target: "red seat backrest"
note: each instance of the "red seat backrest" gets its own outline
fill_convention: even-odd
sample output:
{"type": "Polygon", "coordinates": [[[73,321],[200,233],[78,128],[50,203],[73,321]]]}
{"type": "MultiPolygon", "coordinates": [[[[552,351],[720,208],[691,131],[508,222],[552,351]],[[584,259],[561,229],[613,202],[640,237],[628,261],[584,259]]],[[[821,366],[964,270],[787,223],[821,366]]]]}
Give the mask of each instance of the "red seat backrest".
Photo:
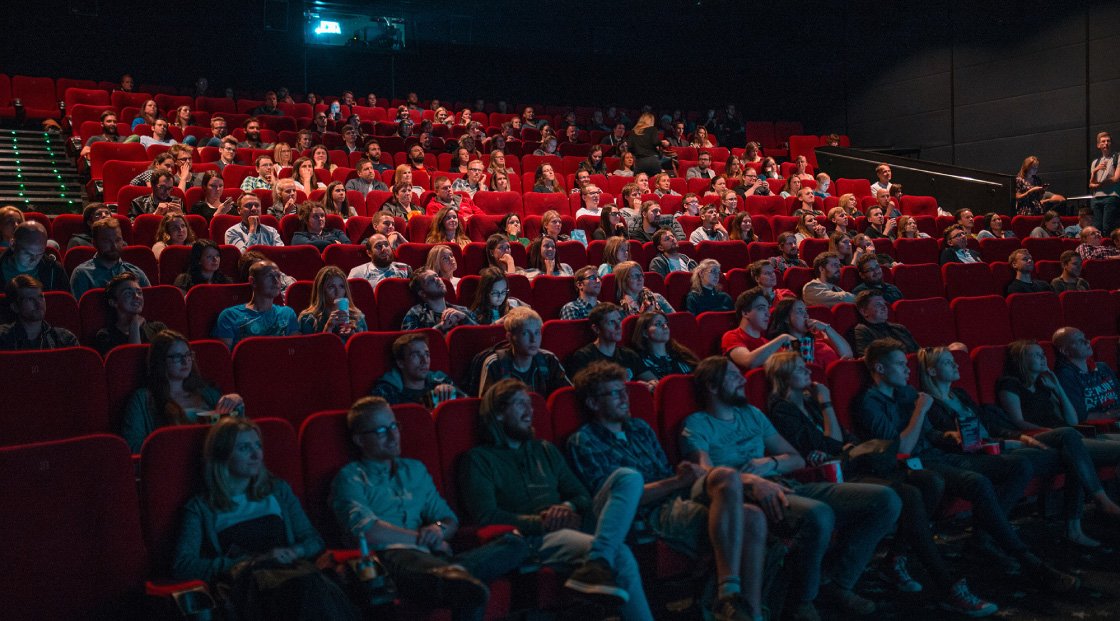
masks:
{"type": "Polygon", "coordinates": [[[835,195],[841,195],[851,193],[855,194],[857,198],[869,197],[872,196],[871,191],[871,182],[865,179],[850,179],[838,178],[836,181],[836,186],[835,195]]]}
{"type": "Polygon", "coordinates": [[[341,340],[335,334],[314,334],[302,336],[268,337],[251,337],[239,342],[233,352],[233,365],[237,387],[246,404],[245,413],[252,418],[279,416],[296,426],[313,413],[323,409],[341,409],[350,406],[350,383],[347,367],[346,350],[341,340]]]}
{"type": "Polygon", "coordinates": [[[743,268],[751,263],[747,244],[739,240],[733,240],[724,242],[702,241],[696,245],[695,256],[697,262],[710,258],[719,262],[722,270],[726,272],[734,268],[743,268]]]}
{"type": "Polygon", "coordinates": [[[962,263],[947,263],[941,267],[947,298],[952,299],[962,297],[972,297],[987,296],[1002,293],[996,289],[991,270],[987,264],[983,263],[966,264],[962,263]]]}
{"type": "Polygon", "coordinates": [[[551,209],[559,212],[561,216],[571,216],[567,198],[564,194],[556,193],[545,193],[529,192],[523,195],[523,206],[526,216],[533,215],[540,216],[551,209]]]}
{"type": "Polygon", "coordinates": [[[5,378],[5,405],[0,410],[0,445],[13,445],[54,440],[107,431],[105,376],[101,358],[93,349],[74,347],[53,350],[6,352],[0,353],[0,377],[5,378]]]}
{"type": "Polygon", "coordinates": [[[541,347],[550,351],[554,354],[565,364],[569,355],[576,350],[593,341],[595,337],[586,318],[578,320],[553,320],[545,322],[542,331],[541,347]]]}
{"type": "Polygon", "coordinates": [[[923,299],[933,297],[944,297],[944,288],[942,282],[942,272],[936,263],[927,263],[923,264],[902,264],[893,268],[892,273],[894,283],[900,290],[906,299],[923,299]]]}
{"type": "Polygon", "coordinates": [[[721,354],[721,339],[726,332],[738,327],[739,319],[735,311],[714,311],[702,313],[697,317],[698,335],[697,350],[694,350],[701,359],[708,356],[721,354]]]}
{"type": "Polygon", "coordinates": [[[195,340],[212,338],[211,333],[221,312],[227,308],[248,303],[252,296],[252,290],[247,283],[219,285],[197,285],[188,292],[185,303],[186,307],[188,327],[188,338],[195,340]]]}
{"type": "MultiPolygon", "coordinates": [[[[168,284],[142,288],[144,296],[144,309],[142,314],[146,320],[163,322],[170,329],[186,335],[188,327],[185,304],[181,290],[168,284]]],[[[105,303],[104,289],[90,289],[78,302],[79,313],[81,317],[81,331],[77,335],[82,343],[92,346],[94,337],[99,330],[107,326],[114,320],[105,303]]]]}
{"type": "Polygon", "coordinates": [[[1009,343],[1014,339],[1008,316],[1007,306],[1003,297],[995,295],[957,298],[951,301],[950,307],[953,312],[958,338],[971,349],[983,345],[1000,345],[1009,343]]]}
{"type": "Polygon", "coordinates": [[[20,570],[7,572],[0,586],[0,615],[9,619],[68,619],[91,618],[142,588],[147,566],[147,553],[142,536],[134,471],[128,448],[120,438],[98,435],[0,450],[0,496],[6,500],[0,507],[0,526],[5,534],[5,545],[0,548],[0,565],[20,570]]]}
{"type": "Polygon", "coordinates": [[[521,194],[511,191],[509,192],[478,192],[473,198],[474,203],[483,213],[498,216],[503,216],[508,213],[515,213],[520,217],[524,216],[521,194]]]}
{"type": "Polygon", "coordinates": [[[313,280],[323,266],[322,255],[315,246],[252,246],[248,249],[259,251],[276,264],[282,272],[298,280],[313,280]]]}
{"type": "Polygon", "coordinates": [[[938,240],[933,238],[900,238],[895,240],[896,257],[899,262],[906,265],[915,264],[938,264],[940,248],[938,240]]]}
{"type": "Polygon", "coordinates": [[[566,304],[574,300],[577,294],[573,277],[566,277],[542,275],[535,278],[531,284],[533,296],[533,308],[546,321],[559,318],[561,308],[566,304]]]}
{"type": "Polygon", "coordinates": [[[917,216],[937,216],[938,206],[935,198],[930,196],[916,196],[904,195],[901,199],[900,210],[903,214],[917,216]]]}
{"type": "Polygon", "coordinates": [[[854,360],[847,359],[835,361],[826,368],[826,374],[830,388],[835,412],[839,423],[846,429],[853,430],[853,420],[851,412],[853,399],[857,396],[864,387],[870,384],[871,380],[870,374],[862,360],[854,360]]]}
{"type": "Polygon", "coordinates": [[[654,392],[654,399],[659,418],[656,429],[670,463],[675,464],[686,457],[680,454],[679,437],[683,420],[701,409],[696,399],[694,382],[692,376],[684,375],[669,375],[660,380],[654,392]]]}
{"type": "Polygon", "coordinates": [[[969,353],[971,360],[980,403],[996,403],[995,383],[1003,374],[1007,350],[1007,344],[995,344],[973,348],[969,353]]]}
{"type": "Polygon", "coordinates": [[[1077,327],[1090,339],[1105,336],[1115,336],[1117,332],[1116,313],[1108,292],[1101,290],[1092,290],[1083,292],[1073,291],[1062,292],[1059,297],[1066,324],[1077,327]]]}
{"type": "Polygon", "coordinates": [[[447,335],[447,345],[451,367],[450,376],[457,385],[467,385],[466,375],[472,360],[475,355],[500,342],[507,338],[506,330],[504,326],[500,324],[492,325],[466,326],[458,326],[452,329],[447,335]]]}
{"type": "Polygon", "coordinates": [[[946,346],[957,341],[955,324],[947,319],[951,314],[950,304],[944,297],[932,297],[923,299],[905,299],[894,302],[893,308],[897,321],[908,328],[918,345],[923,347],[946,346]]]}
{"type": "Polygon", "coordinates": [[[1008,312],[1013,334],[1015,339],[1026,339],[1042,341],[1050,341],[1055,331],[1068,324],[1063,315],[1062,306],[1057,294],[1053,292],[1042,292],[1027,294],[1013,294],[1007,297],[1008,312]]]}

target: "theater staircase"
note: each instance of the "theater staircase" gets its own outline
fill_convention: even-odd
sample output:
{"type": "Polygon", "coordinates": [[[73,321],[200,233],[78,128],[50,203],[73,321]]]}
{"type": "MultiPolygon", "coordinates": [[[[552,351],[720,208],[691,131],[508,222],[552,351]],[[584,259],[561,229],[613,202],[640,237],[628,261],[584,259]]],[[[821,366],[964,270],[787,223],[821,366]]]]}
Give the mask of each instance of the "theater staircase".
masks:
{"type": "Polygon", "coordinates": [[[32,211],[52,215],[81,212],[83,204],[83,189],[73,164],[66,156],[65,140],[59,135],[41,131],[10,129],[0,129],[0,206],[13,205],[24,211],[32,211]]]}

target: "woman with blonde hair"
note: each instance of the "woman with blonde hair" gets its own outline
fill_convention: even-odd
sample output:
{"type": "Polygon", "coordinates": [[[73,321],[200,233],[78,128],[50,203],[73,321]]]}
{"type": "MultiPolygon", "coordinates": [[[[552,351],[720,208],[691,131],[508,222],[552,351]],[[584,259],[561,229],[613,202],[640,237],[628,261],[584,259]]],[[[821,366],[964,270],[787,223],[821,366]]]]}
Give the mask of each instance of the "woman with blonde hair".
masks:
{"type": "Polygon", "coordinates": [[[293,163],[293,154],[291,146],[284,142],[278,142],[273,149],[273,160],[277,174],[282,169],[291,167],[293,163]]]}
{"type": "Polygon", "coordinates": [[[855,230],[848,227],[852,224],[852,219],[842,207],[838,206],[829,210],[827,216],[828,220],[832,223],[834,232],[838,232],[850,237],[855,236],[855,230]]]}
{"type": "Polygon", "coordinates": [[[745,148],[744,154],[742,157],[743,161],[747,163],[759,163],[763,161],[761,155],[761,148],[758,142],[748,142],[745,148]]]}
{"type": "Polygon", "coordinates": [[[169,245],[186,246],[192,245],[196,240],[196,235],[183,213],[168,213],[161,219],[155,235],[155,242],[152,248],[154,256],[158,260],[163,250],[169,245]]]}
{"type": "Polygon", "coordinates": [[[663,296],[645,287],[642,267],[635,261],[625,261],[615,266],[614,272],[618,304],[621,308],[622,317],[640,314],[650,310],[659,310],[667,314],[675,312],[673,308],[663,296]]]}
{"type": "Polygon", "coordinates": [[[815,216],[805,213],[799,217],[795,233],[795,238],[799,246],[806,239],[823,239],[827,238],[824,227],[817,221],[815,216]]]}
{"type": "Polygon", "coordinates": [[[629,151],[635,156],[635,164],[634,168],[635,174],[643,172],[650,176],[655,175],[661,172],[661,157],[659,148],[660,144],[657,127],[655,126],[656,120],[652,113],[646,112],[641,115],[626,139],[629,146],[629,151]]]}
{"type": "Polygon", "coordinates": [[[272,188],[273,200],[272,204],[267,210],[269,214],[279,219],[286,215],[298,212],[297,197],[298,186],[295,180],[289,178],[277,179],[272,188]]]}
{"type": "Polygon", "coordinates": [[[1046,209],[1055,209],[1054,204],[1065,202],[1065,198],[1061,196],[1048,191],[1046,185],[1036,176],[1040,163],[1037,157],[1029,156],[1024,161],[1016,177],[1015,184],[1016,214],[1021,215],[1028,215],[1033,216],[1042,215],[1046,209]]]}
{"type": "Polygon", "coordinates": [[[447,243],[454,243],[463,249],[471,241],[465,233],[457,211],[451,207],[444,207],[436,211],[424,243],[430,244],[447,243]]]}
{"type": "Polygon", "coordinates": [[[865,214],[859,209],[860,204],[859,199],[852,193],[847,193],[839,197],[838,202],[838,207],[842,208],[847,213],[849,218],[852,219],[863,216],[865,214]]]}
{"type": "Polygon", "coordinates": [[[393,178],[393,186],[395,187],[398,183],[405,182],[410,186],[413,193],[420,195],[424,193],[424,188],[420,186],[415,185],[413,179],[413,174],[411,169],[407,164],[403,164],[396,167],[393,178]]]}
{"type": "Polygon", "coordinates": [[[498,170],[492,172],[490,178],[490,185],[491,191],[498,192],[508,192],[513,191],[510,181],[510,176],[504,171],[498,170]]]}
{"type": "Polygon", "coordinates": [[[346,189],[343,182],[339,181],[334,181],[328,185],[320,203],[324,208],[327,214],[339,215],[345,219],[359,215],[356,210],[348,201],[346,189]]]}
{"type": "MultiPolygon", "coordinates": [[[[898,218],[897,227],[897,234],[896,239],[903,238],[930,238],[928,234],[921,232],[918,228],[918,222],[913,216],[907,215],[903,215],[898,218]]],[[[982,238],[982,235],[989,231],[981,231],[977,238],[982,238]]]]}
{"type": "Polygon", "coordinates": [[[695,315],[710,311],[730,311],[734,309],[734,303],[729,294],[723,292],[720,281],[721,277],[721,265],[714,259],[704,259],[693,270],[691,276],[691,288],[685,299],[685,307],[687,311],[695,315]]]}
{"type": "Polygon", "coordinates": [[[503,150],[495,149],[489,153],[489,159],[488,172],[492,173],[501,172],[508,175],[515,174],[515,169],[506,166],[506,157],[503,150]]]}
{"type": "Polygon", "coordinates": [[[318,178],[315,172],[315,165],[310,157],[300,157],[293,162],[291,179],[296,183],[297,188],[309,194],[316,189],[321,189],[327,187],[318,178]]]}
{"type": "Polygon", "coordinates": [[[454,274],[458,267],[454,253],[450,246],[441,243],[430,250],[425,262],[425,268],[433,271],[442,278],[446,279],[452,283],[452,286],[456,286],[461,279],[454,274]]]}
{"type": "Polygon", "coordinates": [[[354,334],[368,330],[363,314],[353,302],[353,296],[345,273],[336,266],[328,265],[319,270],[313,282],[309,306],[298,315],[301,334],[333,333],[339,335],[344,342],[354,334]]]}
{"type": "Polygon", "coordinates": [[[541,235],[553,239],[555,242],[568,241],[572,240],[569,235],[562,233],[563,220],[558,211],[554,210],[549,210],[542,215],[541,222],[541,235]]]}
{"type": "Polygon", "coordinates": [[[852,262],[853,251],[850,237],[840,231],[833,231],[829,236],[829,246],[828,251],[836,253],[839,257],[841,264],[845,266],[854,264],[852,262]]]}
{"type": "Polygon", "coordinates": [[[629,240],[624,236],[615,235],[608,238],[603,250],[602,262],[598,269],[599,275],[604,276],[613,272],[616,266],[624,262],[631,261],[629,240]]]}

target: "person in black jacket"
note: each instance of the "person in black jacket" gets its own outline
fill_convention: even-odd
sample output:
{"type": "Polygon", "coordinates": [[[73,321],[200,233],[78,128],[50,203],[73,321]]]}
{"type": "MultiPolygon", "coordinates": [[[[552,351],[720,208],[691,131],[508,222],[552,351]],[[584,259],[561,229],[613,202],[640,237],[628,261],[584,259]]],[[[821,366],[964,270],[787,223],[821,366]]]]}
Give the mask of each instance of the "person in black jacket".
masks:
{"type": "Polygon", "coordinates": [[[60,291],[71,292],[69,280],[62,265],[53,255],[46,252],[48,237],[46,229],[40,222],[26,221],[16,227],[11,246],[0,255],[0,269],[5,283],[21,274],[31,275],[41,282],[43,291],[60,291]]]}
{"type": "Polygon", "coordinates": [[[661,154],[658,148],[660,143],[653,113],[645,112],[639,119],[627,138],[629,149],[636,159],[634,170],[635,174],[644,172],[651,177],[661,172],[661,154]]]}
{"type": "Polygon", "coordinates": [[[941,253],[939,262],[940,266],[949,263],[978,263],[982,261],[977,253],[967,247],[968,239],[967,232],[959,225],[952,225],[945,230],[943,239],[946,247],[941,253]]]}

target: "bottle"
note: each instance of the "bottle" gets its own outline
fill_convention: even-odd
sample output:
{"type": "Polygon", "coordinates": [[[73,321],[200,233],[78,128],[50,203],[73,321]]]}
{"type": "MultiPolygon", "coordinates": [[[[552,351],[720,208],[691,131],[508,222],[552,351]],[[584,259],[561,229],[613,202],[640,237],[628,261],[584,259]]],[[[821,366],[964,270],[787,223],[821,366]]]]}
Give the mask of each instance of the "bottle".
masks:
{"type": "Polygon", "coordinates": [[[357,567],[357,573],[360,580],[366,582],[373,580],[377,577],[374,564],[370,557],[370,552],[367,541],[363,535],[358,535],[359,543],[360,557],[357,567]]]}

